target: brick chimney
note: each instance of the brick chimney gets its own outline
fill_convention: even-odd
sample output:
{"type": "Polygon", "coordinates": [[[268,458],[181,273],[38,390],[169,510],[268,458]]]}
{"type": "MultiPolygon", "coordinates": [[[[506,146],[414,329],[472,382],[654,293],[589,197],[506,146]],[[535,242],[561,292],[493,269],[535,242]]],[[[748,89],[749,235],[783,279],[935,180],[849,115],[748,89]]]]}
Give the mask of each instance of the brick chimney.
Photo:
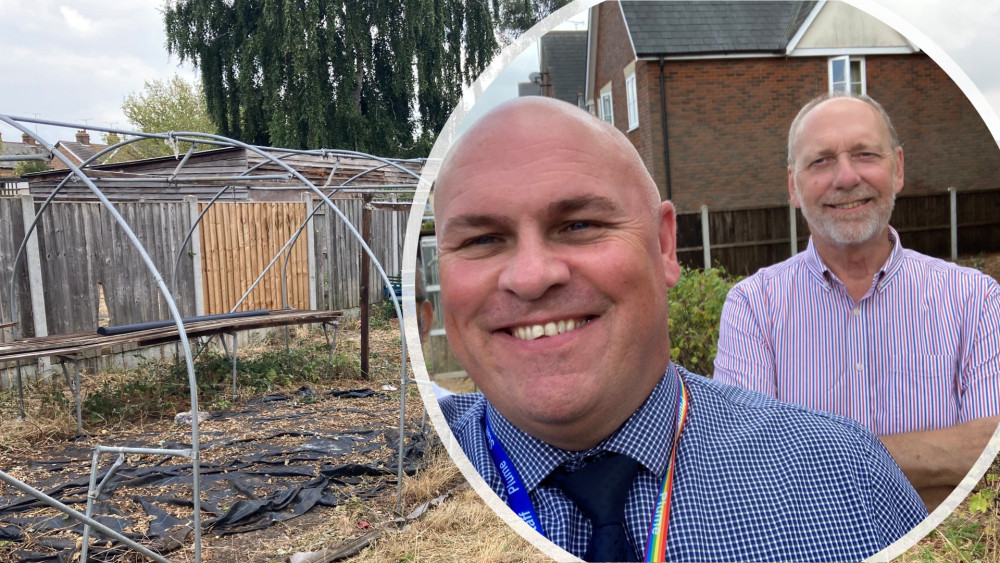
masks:
{"type": "Polygon", "coordinates": [[[90,145],[90,137],[86,130],[78,130],[76,133],[76,142],[81,144],[90,145]]]}
{"type": "Polygon", "coordinates": [[[22,143],[32,145],[36,144],[35,143],[35,139],[31,136],[26,133],[22,133],[22,143]]]}

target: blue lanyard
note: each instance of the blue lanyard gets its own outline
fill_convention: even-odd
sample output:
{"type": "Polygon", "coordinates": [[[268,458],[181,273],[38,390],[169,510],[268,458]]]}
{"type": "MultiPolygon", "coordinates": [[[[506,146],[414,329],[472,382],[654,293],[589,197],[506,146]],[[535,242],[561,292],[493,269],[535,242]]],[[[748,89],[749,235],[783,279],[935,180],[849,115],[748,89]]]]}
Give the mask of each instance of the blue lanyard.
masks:
{"type": "Polygon", "coordinates": [[[522,480],[492,429],[487,408],[485,419],[485,426],[488,448],[494,463],[500,472],[508,498],[508,506],[523,520],[537,532],[544,535],[541,522],[522,480]]]}
{"type": "MultiPolygon", "coordinates": [[[[675,433],[668,470],[664,478],[657,501],[657,507],[653,515],[646,547],[645,561],[664,561],[667,532],[667,528],[675,462],[675,455],[678,448],[680,436],[688,412],[688,399],[683,380],[678,376],[679,389],[678,394],[678,403],[675,433]]],[[[488,446],[492,459],[499,470],[508,496],[508,506],[533,529],[543,535],[542,525],[522,480],[492,429],[487,407],[485,419],[485,427],[488,446]]]]}

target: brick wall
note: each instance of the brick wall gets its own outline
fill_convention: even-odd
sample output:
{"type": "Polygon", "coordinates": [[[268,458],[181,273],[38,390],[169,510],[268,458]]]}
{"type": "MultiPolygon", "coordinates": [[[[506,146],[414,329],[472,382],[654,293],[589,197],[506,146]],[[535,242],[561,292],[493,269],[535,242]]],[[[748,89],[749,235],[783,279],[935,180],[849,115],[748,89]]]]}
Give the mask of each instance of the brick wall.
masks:
{"type": "Polygon", "coordinates": [[[655,164],[649,149],[649,135],[648,100],[640,93],[649,89],[642,71],[642,62],[636,63],[636,88],[639,100],[639,127],[628,133],[628,118],[624,68],[635,59],[626,31],[618,2],[604,2],[598,6],[600,23],[597,42],[598,47],[597,60],[595,67],[594,91],[589,94],[599,106],[601,89],[611,80],[612,86],[612,94],[614,125],[630,139],[642,156],[648,168],[655,164]]]}
{"type": "MultiPolygon", "coordinates": [[[[680,211],[695,211],[703,204],[713,208],[741,208],[787,202],[786,139],[788,125],[802,104],[826,89],[825,60],[808,59],[760,58],[756,59],[723,59],[692,61],[666,61],[664,67],[667,107],[672,199],[680,211]]],[[[659,107],[659,64],[649,64],[647,71],[647,97],[655,101],[655,131],[651,136],[652,152],[658,160],[664,160],[659,107]]],[[[664,174],[659,166],[655,177],[664,197],[666,193],[664,174]]]]}
{"type": "MultiPolygon", "coordinates": [[[[695,211],[702,203],[716,209],[741,208],[787,203],[786,142],[788,126],[802,104],[827,89],[827,58],[724,59],[693,61],[667,61],[664,68],[666,84],[672,197],[679,211],[695,211]]],[[[883,104],[892,117],[904,147],[906,193],[936,193],[952,185],[964,191],[997,187],[996,171],[1000,169],[1000,151],[978,113],[954,82],[925,54],[866,57],[867,92],[883,104]]],[[[659,65],[653,61],[645,65],[646,112],[640,113],[640,128],[649,123],[648,146],[639,147],[665,198],[666,194],[659,106],[659,65]]]]}
{"type": "Polygon", "coordinates": [[[904,191],[911,193],[926,193],[939,191],[951,186],[964,190],[995,188],[1000,184],[997,177],[1000,170],[1000,150],[985,124],[964,94],[937,64],[925,54],[910,56],[867,57],[868,94],[883,104],[890,115],[904,148],[905,171],[904,191]]]}
{"type": "MultiPolygon", "coordinates": [[[[827,57],[771,57],[738,59],[667,60],[663,66],[667,102],[671,195],[679,212],[696,211],[703,203],[714,209],[734,209],[787,204],[786,142],[788,126],[803,103],[828,89],[827,57]]],[[[996,173],[1000,168],[1000,149],[968,99],[932,59],[922,54],[871,56],[865,58],[868,93],[886,106],[904,146],[906,194],[936,193],[952,186],[964,191],[997,187],[996,173]]],[[[611,80],[615,124],[633,142],[666,199],[667,193],[660,101],[660,68],[658,60],[638,60],[635,65],[639,100],[639,128],[627,133],[627,109],[623,69],[634,57],[617,2],[600,4],[593,99],[599,102],[601,87],[611,80]]]]}

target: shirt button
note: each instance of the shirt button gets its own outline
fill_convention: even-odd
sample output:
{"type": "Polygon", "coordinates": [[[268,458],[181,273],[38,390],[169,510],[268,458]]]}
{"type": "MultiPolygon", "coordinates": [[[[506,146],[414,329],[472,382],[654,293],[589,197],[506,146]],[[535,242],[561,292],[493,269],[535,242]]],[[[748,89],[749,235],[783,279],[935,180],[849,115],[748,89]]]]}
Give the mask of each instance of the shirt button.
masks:
{"type": "Polygon", "coordinates": [[[859,363],[856,364],[856,370],[860,372],[861,371],[863,370],[863,364],[859,362],[859,363]]]}
{"type": "Polygon", "coordinates": [[[853,308],[852,312],[854,316],[858,316],[861,314],[860,307],[856,307],[854,308],[853,308]]]}

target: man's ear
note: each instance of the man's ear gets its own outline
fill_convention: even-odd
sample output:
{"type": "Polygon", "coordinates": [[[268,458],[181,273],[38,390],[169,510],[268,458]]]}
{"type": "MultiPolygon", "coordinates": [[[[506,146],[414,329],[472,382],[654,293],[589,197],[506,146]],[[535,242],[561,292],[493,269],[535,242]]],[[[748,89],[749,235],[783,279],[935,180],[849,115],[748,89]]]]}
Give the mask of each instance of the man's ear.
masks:
{"type": "Polygon", "coordinates": [[[797,208],[801,208],[801,204],[798,197],[797,191],[795,187],[795,180],[792,166],[787,167],[788,181],[789,201],[797,208]]]}
{"type": "Polygon", "coordinates": [[[424,300],[419,305],[417,313],[418,317],[418,325],[420,340],[421,343],[426,343],[433,323],[434,312],[432,303],[428,300],[424,300]]]}
{"type": "Polygon", "coordinates": [[[676,219],[674,207],[668,200],[660,204],[659,213],[659,227],[658,236],[660,245],[661,259],[668,287],[674,287],[680,279],[680,267],[677,259],[676,248],[676,219]]]}

